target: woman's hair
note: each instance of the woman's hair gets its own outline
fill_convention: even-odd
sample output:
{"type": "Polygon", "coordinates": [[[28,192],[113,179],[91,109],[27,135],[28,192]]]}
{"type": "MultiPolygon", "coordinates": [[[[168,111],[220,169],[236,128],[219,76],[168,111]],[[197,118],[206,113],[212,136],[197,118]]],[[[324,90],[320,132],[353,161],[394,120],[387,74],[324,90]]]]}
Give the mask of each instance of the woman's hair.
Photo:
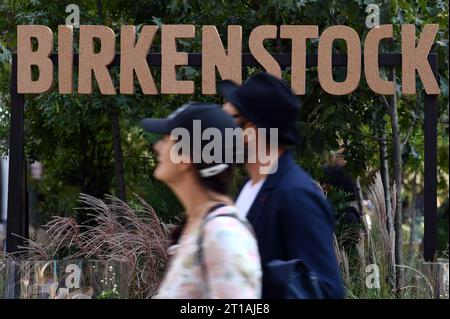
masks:
{"type": "Polygon", "coordinates": [[[187,219],[185,215],[182,216],[182,217],[179,225],[175,226],[171,232],[169,237],[170,245],[174,245],[177,244],[186,225],[187,219]]]}
{"type": "MultiPolygon", "coordinates": [[[[207,189],[216,193],[223,195],[228,195],[231,189],[232,182],[233,178],[234,169],[234,165],[230,165],[229,167],[222,172],[216,175],[208,177],[201,177],[198,172],[199,179],[202,185],[207,189]]],[[[172,245],[177,244],[186,225],[187,219],[185,215],[183,215],[180,224],[173,229],[170,235],[170,244],[172,245]]]]}
{"type": "MultiPolygon", "coordinates": [[[[228,164],[228,167],[223,171],[218,174],[212,176],[206,177],[202,177],[199,172],[200,170],[211,166],[216,164],[197,163],[199,164],[194,164],[196,168],[196,172],[199,180],[202,185],[208,190],[221,195],[229,195],[232,185],[235,167],[235,164],[228,164]]],[[[170,236],[170,241],[172,245],[176,244],[179,240],[184,229],[187,221],[185,214],[181,220],[180,225],[174,228],[170,236]]]]}
{"type": "Polygon", "coordinates": [[[200,182],[206,189],[221,195],[229,195],[231,189],[234,173],[235,164],[227,164],[228,166],[224,171],[218,174],[212,176],[206,177],[202,177],[199,171],[212,165],[205,166],[202,162],[198,164],[195,164],[197,171],[198,177],[200,182]]]}

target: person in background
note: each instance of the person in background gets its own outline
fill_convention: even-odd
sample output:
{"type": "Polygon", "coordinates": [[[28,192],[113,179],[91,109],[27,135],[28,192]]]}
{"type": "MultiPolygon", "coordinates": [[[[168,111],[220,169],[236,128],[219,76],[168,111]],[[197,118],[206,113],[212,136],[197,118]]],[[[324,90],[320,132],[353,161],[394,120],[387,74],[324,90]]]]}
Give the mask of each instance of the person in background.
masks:
{"type": "Polygon", "coordinates": [[[343,209],[343,213],[342,220],[345,224],[353,225],[357,225],[361,223],[360,213],[358,210],[356,199],[356,192],[354,183],[352,178],[347,172],[344,166],[338,165],[328,165],[323,167],[323,176],[320,182],[322,188],[326,195],[333,191],[338,191],[344,194],[348,205],[343,209]]]}
{"type": "Polygon", "coordinates": [[[174,244],[169,249],[170,260],[167,271],[155,298],[197,299],[210,298],[220,298],[229,299],[233,298],[252,299],[261,297],[261,268],[257,244],[250,225],[242,218],[229,195],[234,169],[233,163],[225,163],[226,154],[230,152],[234,153],[234,148],[222,142],[222,161],[207,163],[202,155],[199,163],[194,162],[191,155],[195,151],[192,147],[196,141],[201,143],[201,150],[210,140],[194,141],[194,121],[199,120],[201,125],[201,137],[207,128],[217,128],[224,136],[226,128],[236,128],[233,118],[224,112],[219,105],[190,103],[179,108],[166,119],[144,119],[141,124],[146,130],[164,135],[154,146],[158,163],[154,173],[155,178],[168,185],[178,198],[185,210],[185,218],[174,244]],[[176,136],[170,135],[177,127],[189,131],[190,152],[178,154],[183,161],[174,161],[171,151],[179,140],[171,140],[176,136]]]}
{"type": "MultiPolygon", "coordinates": [[[[344,248],[348,252],[355,250],[365,226],[363,222],[363,213],[360,209],[364,210],[364,202],[361,197],[360,207],[358,204],[356,184],[346,167],[347,162],[344,155],[345,150],[342,146],[337,152],[333,152],[328,161],[329,163],[322,168],[323,173],[320,182],[321,186],[330,202],[334,204],[335,210],[335,217],[336,221],[335,232],[339,246],[344,248]]],[[[365,218],[370,218],[367,214],[365,218]]]]}
{"type": "MultiPolygon", "coordinates": [[[[261,138],[259,129],[266,129],[266,135],[270,128],[276,129],[277,150],[271,155],[276,157],[277,168],[270,174],[260,174],[263,164],[257,155],[255,161],[246,161],[244,166],[250,178],[242,188],[236,200],[236,206],[253,226],[258,242],[263,270],[263,298],[344,298],[344,289],[333,245],[333,234],[334,222],[332,210],[319,188],[306,172],[297,165],[289,147],[300,144],[294,124],[300,109],[299,101],[288,86],[275,77],[264,72],[256,75],[240,86],[229,80],[222,81],[219,85],[219,91],[226,100],[223,109],[235,118],[237,124],[244,130],[252,129],[255,134],[247,138],[247,142],[256,141],[256,153],[265,143],[273,141],[267,136],[261,138]],[[290,295],[286,293],[293,283],[289,275],[281,276],[285,269],[287,275],[292,266],[300,263],[308,270],[307,275],[314,273],[309,279],[311,283],[298,283],[297,291],[290,295]]],[[[251,148],[247,152],[247,158],[251,158],[251,148]]]]}

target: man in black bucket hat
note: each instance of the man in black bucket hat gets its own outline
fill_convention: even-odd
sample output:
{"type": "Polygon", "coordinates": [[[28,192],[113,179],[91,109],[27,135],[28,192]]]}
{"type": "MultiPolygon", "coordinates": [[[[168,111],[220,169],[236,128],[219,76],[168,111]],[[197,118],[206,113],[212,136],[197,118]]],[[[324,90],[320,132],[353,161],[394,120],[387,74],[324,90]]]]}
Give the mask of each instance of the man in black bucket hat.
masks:
{"type": "Polygon", "coordinates": [[[234,117],[237,124],[245,130],[251,129],[254,134],[247,137],[247,142],[252,141],[256,144],[256,151],[263,147],[262,143],[277,143],[275,155],[277,162],[276,169],[267,175],[260,172],[262,164],[257,157],[255,161],[246,160],[245,168],[250,178],[241,190],[236,201],[236,205],[252,224],[257,236],[263,269],[263,298],[343,298],[344,290],[333,245],[334,237],[333,231],[334,223],[332,210],[318,186],[303,169],[296,164],[290,146],[299,144],[299,139],[295,128],[295,124],[300,108],[299,100],[287,85],[277,78],[266,73],[259,73],[240,86],[228,80],[219,83],[219,92],[226,99],[224,110],[234,117]],[[265,133],[258,129],[266,129],[265,133]],[[266,137],[260,138],[263,133],[266,137]]]}

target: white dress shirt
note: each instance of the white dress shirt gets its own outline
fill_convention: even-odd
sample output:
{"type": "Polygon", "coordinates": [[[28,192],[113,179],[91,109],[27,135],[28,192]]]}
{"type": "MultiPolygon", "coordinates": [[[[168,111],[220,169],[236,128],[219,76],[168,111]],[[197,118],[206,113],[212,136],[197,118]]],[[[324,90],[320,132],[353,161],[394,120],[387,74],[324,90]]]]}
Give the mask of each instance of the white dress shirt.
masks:
{"type": "Polygon", "coordinates": [[[252,181],[250,180],[245,184],[236,201],[235,205],[238,209],[238,210],[241,215],[241,217],[246,217],[251,207],[261,188],[265,181],[265,179],[263,179],[256,184],[252,184],[252,181]]]}

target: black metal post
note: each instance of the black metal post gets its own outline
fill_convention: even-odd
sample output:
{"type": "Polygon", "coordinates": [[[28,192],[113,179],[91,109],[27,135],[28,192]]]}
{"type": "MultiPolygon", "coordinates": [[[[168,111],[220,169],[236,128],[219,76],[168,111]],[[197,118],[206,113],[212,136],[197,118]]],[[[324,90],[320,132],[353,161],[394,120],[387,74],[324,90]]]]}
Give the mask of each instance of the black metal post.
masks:
{"type": "Polygon", "coordinates": [[[6,235],[6,252],[13,253],[18,251],[18,246],[23,245],[24,240],[16,236],[26,237],[28,229],[28,218],[26,218],[27,213],[25,206],[26,185],[24,167],[23,131],[24,123],[24,96],[17,93],[17,57],[14,53],[12,57],[11,84],[10,92],[11,96],[10,138],[9,145],[9,169],[8,192],[7,234],[6,235]]]}
{"type": "MultiPolygon", "coordinates": [[[[437,95],[433,95],[425,94],[424,140],[424,221],[424,259],[429,262],[434,261],[437,245],[437,95]]],[[[438,79],[438,74],[437,69],[438,65],[437,54],[433,53],[428,56],[428,60],[435,77],[438,79]]]]}

